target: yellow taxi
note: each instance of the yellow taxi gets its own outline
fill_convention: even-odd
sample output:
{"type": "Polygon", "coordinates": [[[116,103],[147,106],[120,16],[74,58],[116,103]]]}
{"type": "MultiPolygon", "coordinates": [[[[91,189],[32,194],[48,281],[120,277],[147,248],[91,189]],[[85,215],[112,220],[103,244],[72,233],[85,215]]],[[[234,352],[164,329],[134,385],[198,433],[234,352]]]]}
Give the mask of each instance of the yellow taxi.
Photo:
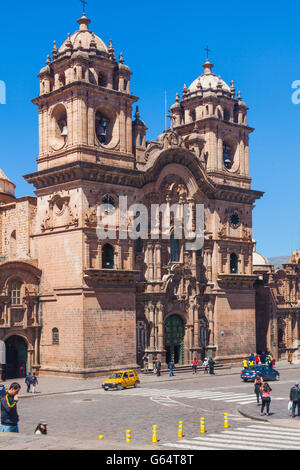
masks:
{"type": "Polygon", "coordinates": [[[138,375],[135,370],[123,370],[115,372],[107,379],[102,383],[102,387],[106,391],[114,389],[121,390],[131,386],[136,387],[140,384],[140,380],[138,375]]]}

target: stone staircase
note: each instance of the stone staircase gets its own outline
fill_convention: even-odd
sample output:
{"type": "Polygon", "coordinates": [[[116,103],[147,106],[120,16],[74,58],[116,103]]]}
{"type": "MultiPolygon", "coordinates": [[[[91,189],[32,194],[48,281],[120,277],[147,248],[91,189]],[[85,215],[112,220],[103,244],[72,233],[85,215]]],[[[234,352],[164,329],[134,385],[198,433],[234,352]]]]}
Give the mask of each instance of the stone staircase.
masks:
{"type": "MultiPolygon", "coordinates": [[[[174,369],[174,373],[176,374],[186,372],[192,372],[192,366],[190,365],[176,365],[174,369]]],[[[229,364],[215,364],[215,368],[214,366],[215,371],[220,370],[231,369],[232,366],[229,364]]],[[[148,370],[150,371],[146,372],[145,373],[143,368],[142,368],[138,371],[142,374],[148,375],[152,375],[153,374],[153,370],[148,370]]],[[[161,374],[168,373],[169,373],[169,368],[165,367],[161,369],[161,374]]],[[[200,372],[204,373],[204,367],[202,366],[198,366],[197,369],[197,373],[200,372]]]]}

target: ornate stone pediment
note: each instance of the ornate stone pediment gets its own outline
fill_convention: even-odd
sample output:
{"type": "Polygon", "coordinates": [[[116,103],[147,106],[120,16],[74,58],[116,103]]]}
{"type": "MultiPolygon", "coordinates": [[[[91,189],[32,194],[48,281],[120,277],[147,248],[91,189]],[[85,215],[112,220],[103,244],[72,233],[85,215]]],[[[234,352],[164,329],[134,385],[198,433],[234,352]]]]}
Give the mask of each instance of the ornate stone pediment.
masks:
{"type": "Polygon", "coordinates": [[[63,196],[62,193],[56,193],[48,199],[48,209],[46,210],[46,214],[41,224],[41,231],[44,232],[48,230],[52,231],[57,228],[63,228],[67,229],[72,226],[78,227],[79,221],[78,216],[74,216],[73,212],[70,206],[70,195],[63,196]]]}

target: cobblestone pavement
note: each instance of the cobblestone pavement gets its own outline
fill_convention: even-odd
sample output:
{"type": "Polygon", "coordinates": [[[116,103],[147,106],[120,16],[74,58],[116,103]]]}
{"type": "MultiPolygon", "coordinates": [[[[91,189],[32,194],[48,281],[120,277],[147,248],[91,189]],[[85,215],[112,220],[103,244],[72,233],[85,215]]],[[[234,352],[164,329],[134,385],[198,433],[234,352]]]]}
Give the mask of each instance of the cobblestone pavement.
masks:
{"type": "MultiPolygon", "coordinates": [[[[0,438],[0,448],[59,448],[80,449],[93,448],[119,449],[129,447],[125,442],[125,431],[129,428],[132,432],[132,442],[129,446],[134,449],[151,447],[152,425],[158,425],[159,446],[171,448],[177,441],[178,421],[183,420],[185,440],[192,440],[200,437],[200,417],[206,417],[206,436],[223,433],[224,429],[224,411],[229,414],[230,431],[248,426],[254,422],[240,415],[238,410],[244,411],[251,410],[255,417],[260,417],[253,389],[253,384],[240,382],[239,369],[233,374],[222,374],[214,376],[194,376],[190,373],[182,373],[174,377],[142,377],[142,384],[140,388],[106,392],[100,388],[101,378],[85,380],[47,377],[40,377],[39,393],[35,395],[27,394],[24,386],[22,396],[28,396],[32,399],[21,399],[18,405],[20,417],[20,436],[12,438],[2,434],[0,438]],[[48,421],[49,435],[37,438],[32,434],[37,422],[42,419],[48,421]],[[104,439],[99,441],[98,434],[104,435],[104,439]],[[50,394],[58,391],[57,395],[50,394]]],[[[287,370],[283,367],[281,371],[281,382],[272,382],[272,409],[277,426],[286,419],[289,390],[295,380],[299,380],[300,370],[293,367],[287,370]]],[[[290,420],[287,425],[292,421],[295,427],[298,419],[290,420]]]]}

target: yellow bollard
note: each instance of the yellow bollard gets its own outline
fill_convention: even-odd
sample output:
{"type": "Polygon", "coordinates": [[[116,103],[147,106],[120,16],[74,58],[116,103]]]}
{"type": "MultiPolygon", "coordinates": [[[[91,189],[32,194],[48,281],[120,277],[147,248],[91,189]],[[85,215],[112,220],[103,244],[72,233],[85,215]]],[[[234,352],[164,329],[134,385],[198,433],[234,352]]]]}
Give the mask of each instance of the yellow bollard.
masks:
{"type": "Polygon", "coordinates": [[[126,443],[131,443],[131,430],[126,430],[126,443]]]}
{"type": "Polygon", "coordinates": [[[183,422],[181,421],[179,421],[178,426],[178,438],[182,438],[183,436],[183,422]]]}
{"type": "Polygon", "coordinates": [[[224,413],[224,427],[225,429],[229,427],[228,418],[228,413],[224,413]]]}
{"type": "Polygon", "coordinates": [[[200,432],[201,434],[205,433],[205,418],[203,417],[201,417],[200,422],[200,432]]]}
{"type": "Polygon", "coordinates": [[[153,425],[152,441],[152,443],[157,443],[157,426],[155,425],[153,425]]]}

